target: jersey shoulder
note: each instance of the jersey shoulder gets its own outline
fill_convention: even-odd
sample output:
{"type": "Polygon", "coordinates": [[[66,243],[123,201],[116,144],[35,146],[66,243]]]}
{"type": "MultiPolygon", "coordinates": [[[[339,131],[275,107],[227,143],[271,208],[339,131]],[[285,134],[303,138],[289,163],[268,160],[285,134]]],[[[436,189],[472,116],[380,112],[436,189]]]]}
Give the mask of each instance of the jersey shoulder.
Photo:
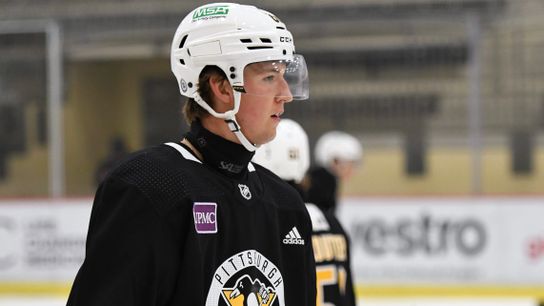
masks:
{"type": "Polygon", "coordinates": [[[183,156],[175,149],[167,145],[157,145],[132,153],[113,170],[107,179],[117,179],[135,187],[146,197],[153,203],[164,209],[178,202],[182,199],[190,196],[192,192],[190,185],[190,180],[198,170],[199,164],[198,160],[192,160],[183,156]]]}
{"type": "Polygon", "coordinates": [[[311,219],[312,223],[312,228],[314,233],[325,233],[340,234],[346,236],[346,232],[339,220],[336,216],[333,211],[324,211],[316,205],[312,203],[307,202],[305,204],[311,219]]]}

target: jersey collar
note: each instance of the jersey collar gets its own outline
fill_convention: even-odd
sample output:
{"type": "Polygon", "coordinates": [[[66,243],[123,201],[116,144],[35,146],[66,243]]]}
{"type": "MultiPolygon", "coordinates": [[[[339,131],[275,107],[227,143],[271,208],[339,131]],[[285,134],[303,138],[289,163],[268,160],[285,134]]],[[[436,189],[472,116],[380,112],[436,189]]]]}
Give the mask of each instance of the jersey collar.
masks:
{"type": "Polygon", "coordinates": [[[196,120],[191,124],[190,131],[186,133],[185,138],[203,155],[203,162],[215,168],[220,172],[227,176],[237,178],[242,178],[246,176],[248,172],[248,166],[254,154],[254,153],[247,150],[240,144],[235,143],[215,134],[204,128],[199,120],[196,120]]]}

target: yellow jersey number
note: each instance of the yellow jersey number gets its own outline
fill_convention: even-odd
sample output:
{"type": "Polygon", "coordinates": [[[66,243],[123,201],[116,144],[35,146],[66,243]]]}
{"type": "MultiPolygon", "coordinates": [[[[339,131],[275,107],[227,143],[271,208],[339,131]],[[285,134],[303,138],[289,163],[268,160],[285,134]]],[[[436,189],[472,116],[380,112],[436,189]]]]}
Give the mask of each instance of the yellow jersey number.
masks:
{"type": "Polygon", "coordinates": [[[332,265],[325,265],[316,267],[316,277],[317,289],[316,306],[335,306],[332,302],[328,302],[326,297],[324,295],[324,290],[325,286],[338,286],[340,292],[343,296],[345,294],[346,286],[346,272],[344,268],[340,266],[332,265]]]}

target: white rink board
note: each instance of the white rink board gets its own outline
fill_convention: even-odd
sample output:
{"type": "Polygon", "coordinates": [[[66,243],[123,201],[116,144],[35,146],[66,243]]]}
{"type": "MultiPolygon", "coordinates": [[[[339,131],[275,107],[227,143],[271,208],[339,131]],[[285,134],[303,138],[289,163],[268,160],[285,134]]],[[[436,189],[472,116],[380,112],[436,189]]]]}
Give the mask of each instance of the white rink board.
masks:
{"type": "Polygon", "coordinates": [[[86,233],[88,228],[92,199],[85,200],[67,200],[55,201],[51,200],[33,201],[0,201],[0,263],[0,282],[72,282],[84,258],[86,233]]]}
{"type": "Polygon", "coordinates": [[[339,208],[338,216],[351,238],[352,269],[357,283],[371,284],[452,285],[456,284],[469,285],[542,286],[544,281],[544,198],[360,198],[344,199],[339,208]]]}
{"type": "Polygon", "coordinates": [[[0,297],[0,306],[66,306],[66,298],[41,297],[26,297],[15,296],[11,297],[0,297]]]}
{"type": "MultiPolygon", "coordinates": [[[[389,287],[399,285],[432,286],[472,286],[543,287],[544,280],[544,198],[350,198],[342,201],[338,214],[341,221],[351,237],[352,268],[357,285],[384,285],[389,287]]],[[[92,199],[75,200],[44,200],[38,201],[6,200],[0,201],[0,283],[71,283],[83,259],[85,239],[90,215],[92,199]]]]}

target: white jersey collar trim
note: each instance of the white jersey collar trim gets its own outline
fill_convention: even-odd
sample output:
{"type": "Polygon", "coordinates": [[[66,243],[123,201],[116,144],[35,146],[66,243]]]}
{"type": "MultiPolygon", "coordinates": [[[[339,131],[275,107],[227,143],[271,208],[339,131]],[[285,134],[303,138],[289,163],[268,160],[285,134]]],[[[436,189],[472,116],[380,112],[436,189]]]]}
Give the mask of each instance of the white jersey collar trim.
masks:
{"type": "Polygon", "coordinates": [[[202,164],[202,162],[197,158],[188,150],[179,144],[171,142],[167,143],[164,144],[167,145],[175,149],[186,159],[194,161],[202,164]]]}
{"type": "MultiPolygon", "coordinates": [[[[188,150],[179,144],[171,142],[167,143],[164,144],[167,145],[175,149],[186,159],[194,161],[202,164],[202,162],[197,158],[188,150]]],[[[254,164],[253,166],[252,162],[248,163],[248,168],[249,172],[254,172],[255,170],[254,164]]]]}

